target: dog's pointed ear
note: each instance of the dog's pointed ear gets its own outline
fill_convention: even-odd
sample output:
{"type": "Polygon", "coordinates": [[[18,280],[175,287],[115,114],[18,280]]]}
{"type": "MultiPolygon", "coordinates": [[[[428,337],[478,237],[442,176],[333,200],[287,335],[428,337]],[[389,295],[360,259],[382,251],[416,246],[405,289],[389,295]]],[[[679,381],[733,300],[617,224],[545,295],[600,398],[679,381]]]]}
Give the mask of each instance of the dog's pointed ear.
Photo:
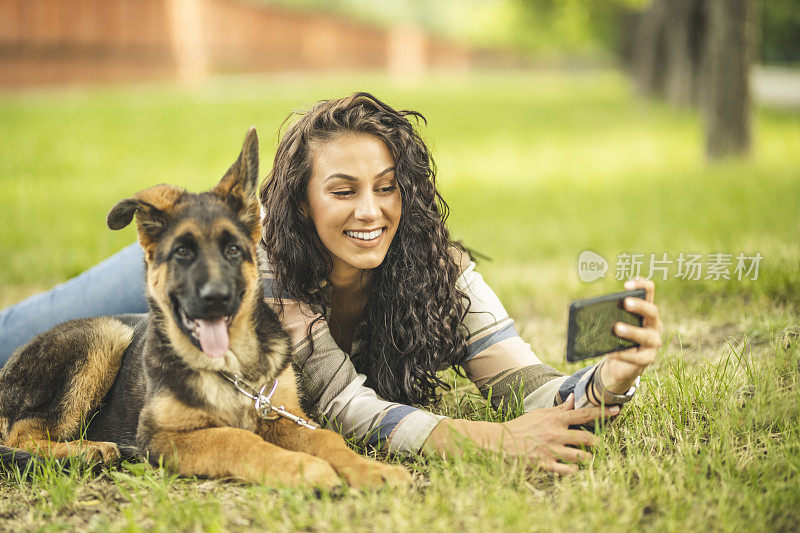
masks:
{"type": "Polygon", "coordinates": [[[220,181],[211,191],[221,198],[233,208],[244,222],[258,231],[258,182],[259,164],[258,141],[255,127],[251,127],[246,136],[242,150],[239,156],[220,181]]]}

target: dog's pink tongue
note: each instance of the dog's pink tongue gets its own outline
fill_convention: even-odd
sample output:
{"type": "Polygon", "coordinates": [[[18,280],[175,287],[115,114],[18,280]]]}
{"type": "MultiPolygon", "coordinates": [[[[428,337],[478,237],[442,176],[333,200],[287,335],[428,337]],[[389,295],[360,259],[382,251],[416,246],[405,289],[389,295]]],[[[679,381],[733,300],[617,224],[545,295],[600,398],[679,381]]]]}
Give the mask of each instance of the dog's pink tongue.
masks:
{"type": "Polygon", "coordinates": [[[198,336],[201,347],[204,353],[213,358],[219,358],[224,357],[229,347],[229,339],[227,327],[224,318],[213,320],[196,319],[199,326],[198,336]]]}

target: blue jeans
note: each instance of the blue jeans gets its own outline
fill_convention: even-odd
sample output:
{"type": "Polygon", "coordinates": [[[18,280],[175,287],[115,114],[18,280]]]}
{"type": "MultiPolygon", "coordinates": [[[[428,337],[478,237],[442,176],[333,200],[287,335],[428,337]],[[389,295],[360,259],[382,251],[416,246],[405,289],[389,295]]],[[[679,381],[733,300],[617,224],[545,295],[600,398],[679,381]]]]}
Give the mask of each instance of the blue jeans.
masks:
{"type": "Polygon", "coordinates": [[[72,319],[130,313],[143,313],[148,311],[145,290],[143,251],[138,244],[133,244],[76,277],[45,292],[30,297],[0,312],[0,368],[4,365],[14,350],[26,343],[38,334],[62,322],[72,319]]]}

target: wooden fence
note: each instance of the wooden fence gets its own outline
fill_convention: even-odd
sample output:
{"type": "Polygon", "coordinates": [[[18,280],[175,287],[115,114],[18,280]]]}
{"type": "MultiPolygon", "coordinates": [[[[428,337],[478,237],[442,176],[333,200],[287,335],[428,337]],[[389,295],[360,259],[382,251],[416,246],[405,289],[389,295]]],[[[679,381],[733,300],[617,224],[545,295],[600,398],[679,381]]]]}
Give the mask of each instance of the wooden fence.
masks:
{"type": "Polygon", "coordinates": [[[470,62],[470,51],[431,37],[414,28],[378,28],[332,15],[302,12],[239,0],[0,0],[0,87],[10,87],[77,82],[118,81],[164,78],[201,79],[211,73],[340,70],[389,70],[400,75],[416,75],[429,68],[466,68],[470,62]]]}

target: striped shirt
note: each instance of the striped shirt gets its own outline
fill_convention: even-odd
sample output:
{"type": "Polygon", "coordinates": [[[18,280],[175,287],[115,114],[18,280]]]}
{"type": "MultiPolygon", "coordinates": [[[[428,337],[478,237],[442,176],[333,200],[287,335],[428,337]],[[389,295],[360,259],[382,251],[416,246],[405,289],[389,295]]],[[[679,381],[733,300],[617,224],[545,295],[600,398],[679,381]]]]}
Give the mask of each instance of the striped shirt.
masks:
{"type": "MultiPolygon", "coordinates": [[[[379,397],[374,390],[365,386],[366,376],[357,372],[348,354],[339,348],[328,327],[326,319],[295,300],[281,297],[275,293],[274,279],[262,253],[260,258],[266,302],[277,312],[292,341],[293,360],[305,398],[311,407],[309,414],[330,429],[373,445],[387,446],[389,450],[418,452],[434,428],[444,417],[419,408],[387,401],[379,397]]],[[[521,390],[525,412],[539,408],[551,407],[564,401],[570,392],[574,392],[576,408],[588,404],[586,388],[596,364],[568,376],[542,363],[518,333],[512,320],[495,294],[475,269],[475,264],[459,251],[462,270],[456,285],[470,298],[471,306],[463,322],[468,332],[468,359],[463,365],[465,372],[485,397],[489,397],[494,407],[510,402],[521,390]]],[[[354,354],[357,349],[357,337],[353,346],[354,354]]]]}

